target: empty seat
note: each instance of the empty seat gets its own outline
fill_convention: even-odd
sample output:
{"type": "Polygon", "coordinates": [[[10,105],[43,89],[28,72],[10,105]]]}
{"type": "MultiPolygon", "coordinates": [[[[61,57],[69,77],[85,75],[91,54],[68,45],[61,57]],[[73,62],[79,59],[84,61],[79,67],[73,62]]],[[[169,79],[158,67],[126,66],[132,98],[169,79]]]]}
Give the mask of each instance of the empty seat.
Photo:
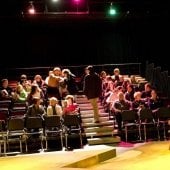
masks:
{"type": "MultiPolygon", "coordinates": [[[[43,151],[43,121],[42,117],[26,117],[25,120],[25,127],[27,138],[28,140],[31,136],[32,137],[36,139],[37,136],[40,139],[41,143],[41,148],[43,151]]],[[[26,148],[27,150],[28,152],[28,148],[26,148]]]]}
{"type": "Polygon", "coordinates": [[[170,108],[168,107],[162,107],[160,108],[159,108],[156,114],[157,114],[157,120],[159,131],[162,130],[163,127],[163,138],[166,139],[167,137],[167,128],[166,128],[170,119],[170,108]]]}
{"type": "Polygon", "coordinates": [[[74,114],[70,114],[68,115],[64,115],[63,118],[64,121],[63,122],[65,134],[65,146],[67,150],[68,146],[68,135],[78,134],[80,139],[80,147],[83,147],[82,140],[82,132],[81,121],[79,116],[74,114]]]}
{"type": "Polygon", "coordinates": [[[3,149],[5,155],[6,153],[6,131],[4,130],[3,123],[4,122],[0,121],[0,155],[2,155],[2,146],[3,144],[3,149]]]}
{"type": "Polygon", "coordinates": [[[46,143],[46,149],[48,149],[48,140],[53,139],[57,140],[58,135],[60,138],[61,145],[61,149],[63,149],[63,132],[61,120],[60,116],[56,115],[51,115],[53,116],[44,116],[44,127],[45,127],[44,131],[46,143]]]}
{"type": "Polygon", "coordinates": [[[139,113],[140,119],[140,123],[141,129],[140,127],[141,132],[143,129],[144,135],[144,139],[146,142],[147,138],[147,131],[151,130],[152,127],[152,130],[156,130],[158,135],[157,136],[159,140],[159,130],[158,132],[157,124],[155,122],[153,115],[152,110],[148,108],[144,108],[142,109],[141,109],[139,113]]]}
{"type": "Polygon", "coordinates": [[[0,108],[0,122],[1,120],[4,125],[5,127],[6,125],[6,123],[9,116],[9,112],[8,108],[0,108]]]}
{"type": "Polygon", "coordinates": [[[9,109],[11,105],[11,100],[0,100],[0,108],[8,108],[9,109]]]}
{"type": "Polygon", "coordinates": [[[22,142],[25,142],[25,148],[26,146],[26,138],[25,133],[24,118],[10,118],[7,123],[7,138],[8,150],[10,150],[10,146],[9,148],[11,142],[15,142],[19,141],[20,147],[20,151],[22,154],[22,142]]]}
{"type": "Polygon", "coordinates": [[[121,112],[122,118],[122,122],[123,128],[125,131],[125,139],[127,143],[128,139],[128,133],[132,133],[136,134],[137,132],[137,137],[138,137],[140,141],[141,139],[141,134],[139,121],[138,116],[136,112],[137,111],[131,110],[124,110],[121,112]]]}

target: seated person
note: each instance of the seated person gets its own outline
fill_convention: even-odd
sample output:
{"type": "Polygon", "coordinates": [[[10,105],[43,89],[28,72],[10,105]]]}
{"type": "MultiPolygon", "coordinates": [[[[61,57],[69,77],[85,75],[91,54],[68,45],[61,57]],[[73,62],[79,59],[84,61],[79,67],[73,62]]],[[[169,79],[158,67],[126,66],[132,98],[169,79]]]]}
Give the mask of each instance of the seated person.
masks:
{"type": "Polygon", "coordinates": [[[152,110],[154,118],[155,116],[156,118],[156,113],[159,108],[162,107],[163,107],[163,102],[159,97],[156,90],[154,89],[152,89],[151,93],[151,97],[149,98],[148,99],[147,103],[149,108],[152,110]]]}
{"type": "Polygon", "coordinates": [[[46,114],[46,113],[45,109],[43,105],[41,105],[41,99],[37,97],[34,97],[33,100],[33,104],[29,106],[28,107],[26,114],[26,117],[38,117],[36,116],[41,117],[46,114]]]}
{"type": "Polygon", "coordinates": [[[19,84],[18,86],[17,84],[16,90],[13,95],[12,98],[14,102],[26,102],[27,96],[28,94],[25,90],[21,84],[19,84]]]}
{"type": "Polygon", "coordinates": [[[40,98],[42,101],[43,104],[44,102],[44,94],[42,90],[41,90],[37,84],[33,83],[31,86],[31,90],[27,97],[27,104],[29,105],[34,104],[32,102],[34,97],[40,98]]]}
{"type": "Polygon", "coordinates": [[[56,115],[62,116],[63,111],[61,106],[59,105],[58,100],[56,97],[51,97],[49,100],[49,104],[47,108],[47,116],[56,115]]]}
{"type": "Polygon", "coordinates": [[[124,110],[130,110],[131,106],[131,103],[129,101],[125,100],[125,97],[123,92],[119,92],[118,95],[118,101],[117,99],[114,103],[113,101],[113,106],[112,106],[115,113],[115,116],[118,127],[119,132],[121,132],[122,128],[122,119],[121,112],[124,110]]]}
{"type": "MultiPolygon", "coordinates": [[[[41,121],[45,120],[43,118],[43,116],[47,114],[46,113],[45,109],[43,105],[41,105],[41,101],[42,102],[40,98],[36,97],[34,97],[33,102],[33,104],[29,106],[28,107],[25,117],[27,123],[27,119],[30,117],[39,117],[43,120],[41,121]]],[[[33,132],[39,132],[39,128],[30,128],[30,127],[28,128],[26,127],[28,131],[33,132]]],[[[34,137],[39,137],[39,134],[34,134],[34,137]]]]}
{"type": "Polygon", "coordinates": [[[78,103],[74,103],[74,96],[72,95],[67,95],[65,98],[64,102],[63,100],[63,114],[78,114],[79,110],[79,108],[77,104],[78,103]]]}
{"type": "Polygon", "coordinates": [[[147,107],[146,100],[141,98],[142,93],[139,91],[138,91],[134,93],[134,101],[132,103],[132,109],[138,112],[139,111],[143,108],[146,108],[147,107]]]}
{"type": "Polygon", "coordinates": [[[152,87],[150,83],[146,83],[144,87],[144,89],[141,93],[141,98],[147,98],[151,97],[151,93],[152,87]]]}
{"type": "Polygon", "coordinates": [[[1,80],[0,93],[0,100],[6,100],[11,99],[13,92],[12,88],[8,86],[8,79],[3,79],[1,80]]]}

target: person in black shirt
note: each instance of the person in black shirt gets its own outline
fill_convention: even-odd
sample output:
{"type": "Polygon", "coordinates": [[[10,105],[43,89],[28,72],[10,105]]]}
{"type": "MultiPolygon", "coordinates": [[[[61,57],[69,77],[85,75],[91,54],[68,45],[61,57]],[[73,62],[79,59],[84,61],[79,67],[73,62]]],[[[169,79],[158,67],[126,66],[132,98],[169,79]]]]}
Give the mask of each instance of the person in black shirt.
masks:
{"type": "Polygon", "coordinates": [[[88,72],[84,79],[83,90],[83,91],[87,98],[90,102],[92,106],[94,113],[94,121],[95,123],[99,123],[99,113],[98,102],[100,95],[101,97],[102,91],[102,82],[100,76],[94,71],[94,67],[93,66],[89,66],[86,68],[88,72]]]}

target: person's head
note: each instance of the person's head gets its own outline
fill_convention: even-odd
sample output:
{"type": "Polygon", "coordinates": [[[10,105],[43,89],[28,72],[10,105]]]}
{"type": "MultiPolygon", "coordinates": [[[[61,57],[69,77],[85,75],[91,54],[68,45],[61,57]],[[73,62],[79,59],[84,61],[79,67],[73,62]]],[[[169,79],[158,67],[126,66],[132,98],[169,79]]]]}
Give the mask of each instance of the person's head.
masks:
{"type": "Polygon", "coordinates": [[[148,91],[146,92],[151,91],[152,88],[150,83],[146,83],[145,86],[145,91],[148,91]]]}
{"type": "Polygon", "coordinates": [[[127,90],[128,92],[132,92],[134,89],[132,84],[128,84],[127,86],[127,90]]]}
{"type": "Polygon", "coordinates": [[[7,88],[8,86],[8,79],[2,79],[1,82],[3,88],[7,88]]]}
{"type": "Polygon", "coordinates": [[[156,89],[152,89],[151,93],[151,97],[152,99],[156,99],[158,96],[156,89]]]}
{"type": "Polygon", "coordinates": [[[61,69],[59,67],[55,67],[53,70],[54,75],[57,76],[61,76],[61,69]]]}
{"type": "Polygon", "coordinates": [[[51,97],[49,100],[49,104],[50,106],[54,106],[58,103],[58,99],[55,97],[51,97]]]}
{"type": "Polygon", "coordinates": [[[118,94],[118,98],[120,102],[121,101],[125,99],[124,97],[124,93],[123,92],[119,92],[118,94]]]}
{"type": "Polygon", "coordinates": [[[102,78],[106,78],[107,74],[106,71],[101,71],[100,76],[102,78]]]}
{"type": "Polygon", "coordinates": [[[94,67],[91,65],[87,66],[86,68],[89,72],[89,74],[93,74],[95,71],[94,72],[94,67]]]}
{"type": "Polygon", "coordinates": [[[27,75],[23,74],[20,76],[20,80],[27,80],[27,75]]]}
{"type": "Polygon", "coordinates": [[[73,104],[74,102],[74,96],[72,95],[68,95],[65,97],[65,101],[66,99],[68,104],[73,104]]]}
{"type": "Polygon", "coordinates": [[[40,105],[42,101],[41,100],[39,97],[33,97],[33,101],[32,101],[34,105],[40,105]]]}
{"type": "Polygon", "coordinates": [[[41,82],[42,80],[42,79],[41,75],[35,75],[34,80],[37,82],[41,82]]]}
{"type": "Polygon", "coordinates": [[[139,91],[138,91],[134,93],[134,99],[137,101],[141,100],[141,94],[143,94],[139,91]]]}
{"type": "Polygon", "coordinates": [[[115,68],[114,71],[114,75],[117,76],[121,73],[120,72],[119,68],[115,68]]]}
{"type": "Polygon", "coordinates": [[[64,77],[68,77],[71,73],[69,69],[64,69],[62,70],[62,74],[64,77]]]}

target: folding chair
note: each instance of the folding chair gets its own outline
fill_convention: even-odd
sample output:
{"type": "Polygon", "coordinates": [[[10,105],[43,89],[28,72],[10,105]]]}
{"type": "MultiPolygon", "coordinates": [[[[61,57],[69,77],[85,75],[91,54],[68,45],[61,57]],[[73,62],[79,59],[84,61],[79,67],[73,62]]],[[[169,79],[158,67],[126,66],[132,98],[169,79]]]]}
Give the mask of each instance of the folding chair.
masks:
{"type": "MultiPolygon", "coordinates": [[[[168,128],[169,140],[170,138],[170,119],[168,122],[169,128],[168,128]]],[[[170,143],[169,145],[169,151],[170,149],[170,143]]]]}
{"type": "Polygon", "coordinates": [[[81,149],[83,147],[82,138],[82,134],[81,121],[79,116],[74,114],[69,114],[71,115],[64,115],[63,118],[63,122],[65,134],[65,146],[67,151],[68,147],[68,135],[79,134],[80,141],[80,145],[81,149]]]}
{"type": "Polygon", "coordinates": [[[152,129],[150,128],[153,127],[156,131],[157,129],[157,136],[159,140],[159,131],[155,122],[153,115],[152,110],[148,108],[144,108],[140,110],[139,115],[140,119],[140,123],[141,129],[140,127],[141,131],[143,127],[144,137],[145,142],[147,139],[147,130],[152,129]],[[148,126],[148,129],[147,128],[148,126]]]}
{"type": "Polygon", "coordinates": [[[5,125],[9,116],[9,112],[8,108],[0,108],[0,121],[4,121],[3,122],[5,125]]]}
{"type": "MultiPolygon", "coordinates": [[[[168,124],[168,122],[170,119],[170,108],[168,107],[160,107],[157,112],[157,122],[159,130],[161,130],[161,127],[163,127],[163,137],[165,141],[167,137],[166,132],[166,128],[168,124]]],[[[159,138],[160,140],[160,135],[159,138]]]]}
{"type": "Polygon", "coordinates": [[[7,121],[9,114],[8,108],[0,108],[0,155],[2,151],[2,143],[4,146],[3,145],[4,148],[4,154],[6,154],[6,127],[7,121]]]}
{"type": "Polygon", "coordinates": [[[23,149],[22,151],[22,143],[24,140],[25,144],[25,148],[26,146],[26,142],[25,133],[24,118],[9,118],[8,122],[7,123],[7,140],[8,150],[10,150],[9,144],[10,142],[14,142],[19,141],[20,147],[20,151],[22,154],[23,149]]]}
{"type": "Polygon", "coordinates": [[[136,134],[136,130],[138,131],[139,139],[140,141],[141,139],[141,133],[140,126],[137,113],[135,112],[137,111],[131,110],[123,110],[121,113],[122,118],[122,122],[123,126],[125,129],[125,139],[127,143],[128,139],[128,132],[135,132],[136,134]],[[129,128],[131,127],[132,129],[129,128]]]}
{"type": "Polygon", "coordinates": [[[6,153],[6,131],[4,131],[3,125],[3,121],[0,121],[0,156],[2,153],[2,144],[3,146],[4,156],[6,153]]]}
{"type": "Polygon", "coordinates": [[[45,128],[44,131],[46,143],[46,149],[48,149],[48,140],[53,139],[57,139],[58,135],[60,137],[61,147],[62,150],[63,148],[63,132],[61,120],[61,117],[57,115],[54,115],[50,116],[44,116],[44,124],[45,128]]]}
{"type": "MultiPolygon", "coordinates": [[[[42,117],[26,117],[25,120],[25,127],[27,139],[28,142],[29,137],[37,137],[37,135],[40,140],[41,142],[41,148],[43,151],[43,136],[44,138],[43,131],[43,121],[42,117]]],[[[26,146],[26,151],[28,151],[27,144],[26,146]]]]}
{"type": "Polygon", "coordinates": [[[0,108],[5,108],[9,109],[11,105],[11,100],[0,100],[0,108]]]}

